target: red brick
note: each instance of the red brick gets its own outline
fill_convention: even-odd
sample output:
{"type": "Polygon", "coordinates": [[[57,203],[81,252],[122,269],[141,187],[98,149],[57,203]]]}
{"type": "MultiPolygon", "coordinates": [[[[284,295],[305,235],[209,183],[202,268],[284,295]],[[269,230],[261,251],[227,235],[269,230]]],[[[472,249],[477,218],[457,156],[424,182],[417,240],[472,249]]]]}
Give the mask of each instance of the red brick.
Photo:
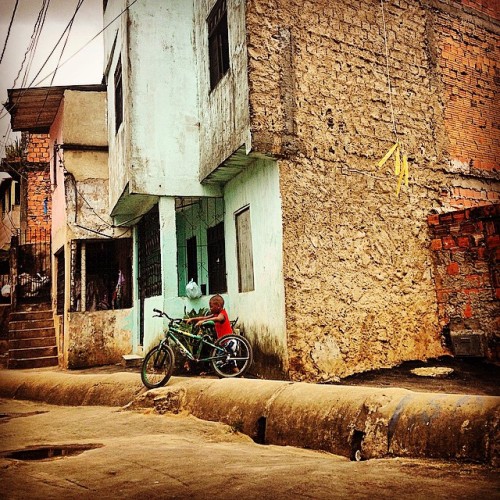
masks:
{"type": "Polygon", "coordinates": [[[447,236],[442,239],[443,248],[446,249],[454,248],[456,245],[454,238],[450,236],[447,236]]]}
{"type": "Polygon", "coordinates": [[[465,248],[470,246],[470,240],[468,236],[461,236],[457,238],[457,243],[459,247],[465,248]]]}
{"type": "Polygon", "coordinates": [[[458,275],[460,271],[460,268],[458,263],[456,262],[451,262],[447,267],[447,274],[450,275],[458,275]]]}
{"type": "Polygon", "coordinates": [[[473,315],[471,304],[468,302],[465,307],[463,313],[463,317],[466,318],[471,318],[473,315]]]}
{"type": "Polygon", "coordinates": [[[440,239],[433,239],[431,242],[431,250],[435,251],[443,249],[442,248],[442,240],[440,239]]]}
{"type": "Polygon", "coordinates": [[[435,214],[428,216],[427,221],[429,226],[434,226],[439,224],[439,216],[438,214],[435,214]]]}
{"type": "Polygon", "coordinates": [[[491,236],[487,237],[486,242],[487,247],[490,248],[496,248],[500,246],[500,235],[493,235],[495,236],[491,236]]]}

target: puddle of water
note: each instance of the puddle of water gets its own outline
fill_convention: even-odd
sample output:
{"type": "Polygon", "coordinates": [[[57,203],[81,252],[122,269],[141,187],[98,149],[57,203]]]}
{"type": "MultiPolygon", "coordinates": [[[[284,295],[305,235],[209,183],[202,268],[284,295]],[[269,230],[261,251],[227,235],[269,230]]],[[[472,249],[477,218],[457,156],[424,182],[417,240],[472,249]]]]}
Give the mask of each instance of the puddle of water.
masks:
{"type": "Polygon", "coordinates": [[[9,458],[19,460],[31,461],[40,460],[50,460],[67,456],[74,456],[89,450],[99,448],[103,446],[102,444],[77,444],[73,445],[57,445],[30,447],[1,454],[5,458],[9,458]]]}

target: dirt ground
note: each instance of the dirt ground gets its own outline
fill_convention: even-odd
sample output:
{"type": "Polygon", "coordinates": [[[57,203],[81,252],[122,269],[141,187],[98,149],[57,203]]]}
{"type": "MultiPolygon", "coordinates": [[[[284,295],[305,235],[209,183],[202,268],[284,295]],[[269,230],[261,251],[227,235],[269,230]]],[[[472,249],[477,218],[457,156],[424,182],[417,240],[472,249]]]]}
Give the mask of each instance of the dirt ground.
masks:
{"type": "Polygon", "coordinates": [[[437,392],[455,394],[473,394],[495,396],[500,396],[500,366],[483,360],[479,358],[463,358],[443,357],[426,361],[412,361],[406,362],[397,367],[373,371],[355,375],[342,380],[341,385],[363,385],[381,387],[397,387],[420,392],[437,392]],[[450,368],[454,370],[447,376],[422,376],[416,375],[411,371],[419,368],[430,368],[429,372],[433,373],[432,368],[450,368]]]}
{"type": "Polygon", "coordinates": [[[280,499],[301,498],[325,499],[336,498],[365,499],[371,498],[454,499],[494,498],[498,493],[499,477],[498,470],[477,464],[392,458],[356,462],[331,454],[295,448],[256,444],[248,437],[223,424],[203,421],[187,415],[160,415],[149,412],[126,411],[107,407],[64,407],[26,401],[0,400],[0,498],[12,500],[19,499],[172,498],[213,499],[280,499]],[[72,456],[27,460],[9,457],[9,452],[44,445],[56,449],[66,445],[94,445],[93,449],[72,456]]]}

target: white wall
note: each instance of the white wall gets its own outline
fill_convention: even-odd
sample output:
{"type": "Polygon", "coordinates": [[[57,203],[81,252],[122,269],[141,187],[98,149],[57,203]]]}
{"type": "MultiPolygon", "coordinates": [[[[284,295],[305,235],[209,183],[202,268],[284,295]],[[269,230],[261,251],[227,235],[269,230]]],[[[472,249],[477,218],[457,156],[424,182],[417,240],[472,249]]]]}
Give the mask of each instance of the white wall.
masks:
{"type": "Polygon", "coordinates": [[[259,350],[269,356],[278,356],[286,369],[287,362],[285,308],[283,276],[281,209],[278,168],[274,160],[256,160],[247,170],[228,183],[225,189],[226,217],[225,223],[226,239],[226,258],[228,277],[228,300],[232,318],[239,316],[239,323],[254,346],[259,346],[259,350]],[[254,279],[255,291],[238,293],[238,280],[236,246],[235,213],[247,205],[250,207],[251,226],[253,249],[254,279]]]}

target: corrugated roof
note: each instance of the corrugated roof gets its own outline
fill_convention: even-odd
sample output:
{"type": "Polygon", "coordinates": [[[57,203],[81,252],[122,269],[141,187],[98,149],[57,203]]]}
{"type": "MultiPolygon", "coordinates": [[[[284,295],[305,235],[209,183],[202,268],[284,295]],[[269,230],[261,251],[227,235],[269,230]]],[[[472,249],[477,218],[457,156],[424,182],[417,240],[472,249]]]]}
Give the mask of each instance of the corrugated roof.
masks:
{"type": "Polygon", "coordinates": [[[31,88],[11,89],[8,90],[8,102],[4,105],[11,116],[11,126],[13,131],[27,131],[41,133],[47,133],[55,118],[65,91],[67,90],[88,91],[106,91],[105,85],[78,85],[73,86],[35,87],[31,88]]]}

